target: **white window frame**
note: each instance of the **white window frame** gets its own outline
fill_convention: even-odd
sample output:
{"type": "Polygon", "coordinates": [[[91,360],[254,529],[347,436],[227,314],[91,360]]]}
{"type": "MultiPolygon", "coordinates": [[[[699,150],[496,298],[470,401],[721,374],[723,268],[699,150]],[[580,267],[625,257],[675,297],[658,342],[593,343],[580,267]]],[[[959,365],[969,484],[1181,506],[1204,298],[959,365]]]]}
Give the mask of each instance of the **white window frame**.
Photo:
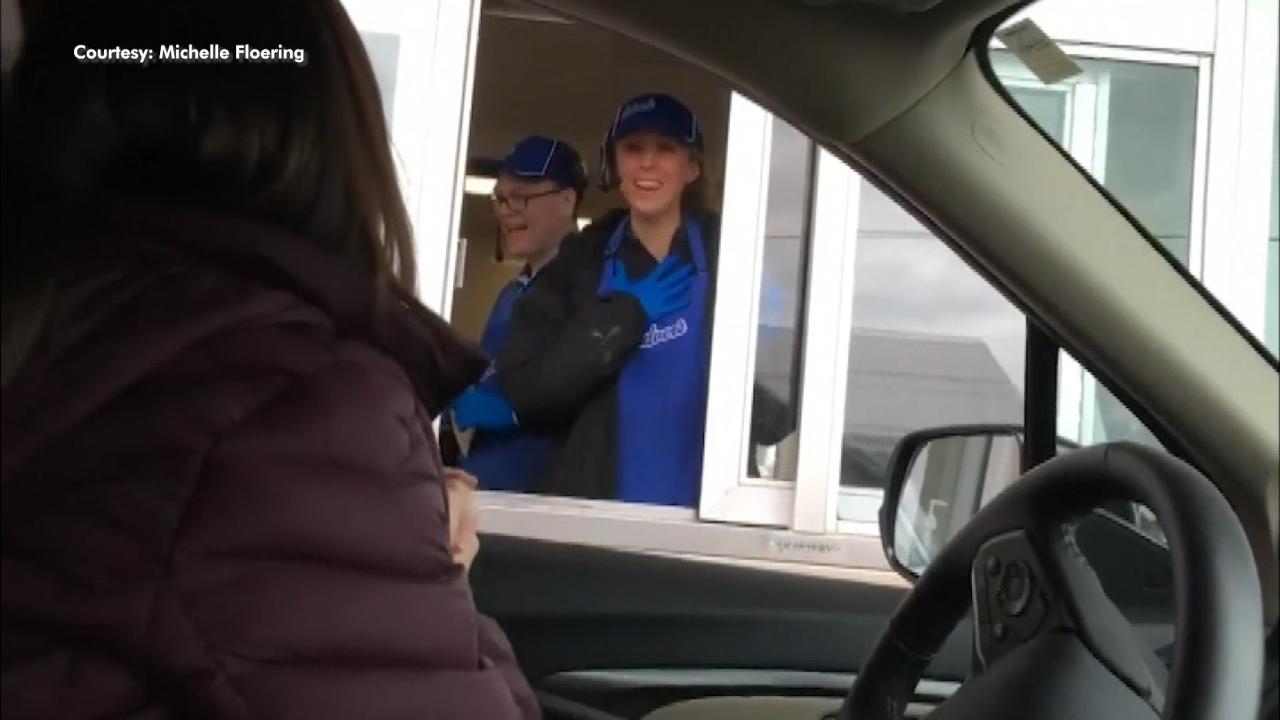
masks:
{"type": "Polygon", "coordinates": [[[414,230],[418,297],[429,307],[446,317],[449,313],[457,256],[457,238],[461,211],[461,188],[464,174],[475,50],[481,0],[342,0],[358,31],[389,33],[400,37],[392,116],[388,120],[402,192],[414,230]]]}
{"type": "Polygon", "coordinates": [[[799,400],[797,465],[794,480],[753,479],[746,474],[746,456],[753,451],[749,434],[751,418],[770,175],[773,115],[735,92],[731,104],[721,236],[734,238],[734,253],[720,253],[709,394],[700,517],[705,520],[791,528],[798,533],[823,534],[835,531],[852,308],[853,272],[860,178],[852,169],[825,151],[819,151],[812,186],[813,199],[808,252],[804,332],[798,336],[803,345],[799,400]]]}
{"type": "Polygon", "coordinates": [[[721,217],[721,237],[733,239],[733,252],[719,252],[710,367],[702,484],[698,510],[701,519],[780,527],[788,527],[794,495],[791,482],[745,478],[755,373],[754,362],[756,348],[772,142],[773,116],[748,99],[736,93],[731,96],[726,153],[724,196],[721,217]]]}
{"type": "Polygon", "coordinates": [[[878,511],[883,491],[841,487],[851,341],[854,323],[855,264],[863,182],[860,175],[831,153],[821,149],[818,154],[808,294],[800,423],[801,450],[798,463],[793,527],[802,533],[829,534],[838,531],[879,539],[878,511]],[[838,511],[842,503],[861,502],[875,507],[869,522],[841,524],[838,511]]]}

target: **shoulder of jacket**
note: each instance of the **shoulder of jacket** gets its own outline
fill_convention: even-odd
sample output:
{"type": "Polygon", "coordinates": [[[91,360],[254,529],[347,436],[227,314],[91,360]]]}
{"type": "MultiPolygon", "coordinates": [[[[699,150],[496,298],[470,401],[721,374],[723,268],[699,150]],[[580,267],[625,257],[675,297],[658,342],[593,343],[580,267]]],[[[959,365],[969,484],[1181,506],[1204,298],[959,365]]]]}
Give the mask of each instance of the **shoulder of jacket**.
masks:
{"type": "MultiPolygon", "coordinates": [[[[402,362],[366,338],[348,335],[340,329],[332,316],[321,306],[291,289],[221,269],[196,266],[176,269],[173,276],[154,290],[180,308],[191,308],[177,315],[193,319],[188,330],[174,329],[174,340],[187,333],[186,347],[168,359],[157,358],[157,373],[174,366],[195,372],[211,383],[240,383],[255,388],[258,399],[252,407],[295,403],[306,394],[283,392],[289,388],[328,395],[327,385],[345,385],[379,403],[392,403],[399,395],[414,399],[414,387],[402,362]],[[194,289],[189,293],[179,289],[183,285],[194,289]]],[[[166,344],[162,337],[158,347],[166,344]]]]}
{"type": "Polygon", "coordinates": [[[602,249],[609,239],[610,235],[627,216],[629,211],[624,208],[616,208],[606,212],[595,219],[577,234],[586,240],[597,245],[602,249]]]}
{"type": "Polygon", "coordinates": [[[572,277],[596,268],[602,260],[610,235],[625,215],[625,211],[615,210],[599,218],[582,230],[573,233],[562,240],[557,256],[541,273],[546,276],[553,278],[552,282],[558,282],[567,276],[572,277]]]}
{"type": "Polygon", "coordinates": [[[556,257],[556,261],[575,262],[602,255],[605,239],[596,233],[576,232],[565,238],[556,257]]]}

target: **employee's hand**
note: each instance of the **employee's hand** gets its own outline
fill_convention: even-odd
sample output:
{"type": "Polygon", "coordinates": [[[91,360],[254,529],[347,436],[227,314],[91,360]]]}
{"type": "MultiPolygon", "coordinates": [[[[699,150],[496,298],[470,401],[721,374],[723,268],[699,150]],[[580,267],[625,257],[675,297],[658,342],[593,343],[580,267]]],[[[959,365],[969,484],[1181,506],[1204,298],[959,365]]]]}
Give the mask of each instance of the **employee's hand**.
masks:
{"type": "Polygon", "coordinates": [[[645,277],[633,281],[628,278],[623,263],[617,261],[611,262],[611,274],[605,284],[605,291],[632,295],[642,305],[648,321],[653,322],[660,318],[683,309],[691,303],[695,269],[672,253],[645,277]]]}
{"type": "Polygon", "coordinates": [[[486,430],[497,430],[515,427],[517,423],[513,409],[503,395],[494,388],[473,386],[462,393],[452,405],[454,426],[461,430],[481,429],[486,430]]]}
{"type": "Polygon", "coordinates": [[[446,468],[444,474],[445,485],[448,499],[449,521],[449,535],[453,560],[468,571],[479,550],[478,525],[478,511],[474,494],[478,484],[476,478],[458,468],[446,468]]]}

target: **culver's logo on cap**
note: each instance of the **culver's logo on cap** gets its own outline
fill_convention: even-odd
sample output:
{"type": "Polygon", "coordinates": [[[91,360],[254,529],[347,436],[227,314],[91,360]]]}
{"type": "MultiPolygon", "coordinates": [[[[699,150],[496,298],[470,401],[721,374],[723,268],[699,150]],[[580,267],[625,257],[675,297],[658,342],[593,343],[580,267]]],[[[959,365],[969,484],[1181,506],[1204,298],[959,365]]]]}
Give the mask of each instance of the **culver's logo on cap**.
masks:
{"type": "Polygon", "coordinates": [[[619,114],[618,121],[620,123],[635,115],[640,113],[653,111],[656,107],[656,98],[649,97],[632,102],[625,106],[619,114]]]}

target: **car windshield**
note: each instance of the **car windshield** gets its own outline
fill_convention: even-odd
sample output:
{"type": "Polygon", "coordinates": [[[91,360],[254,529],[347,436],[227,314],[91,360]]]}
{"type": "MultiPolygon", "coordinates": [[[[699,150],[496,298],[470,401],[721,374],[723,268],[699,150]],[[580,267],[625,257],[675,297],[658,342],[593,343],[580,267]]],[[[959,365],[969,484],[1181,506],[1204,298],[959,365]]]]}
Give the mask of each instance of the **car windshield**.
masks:
{"type": "Polygon", "coordinates": [[[1044,0],[1008,19],[991,41],[988,58],[994,76],[1024,113],[1083,167],[1148,231],[1158,244],[1276,357],[1280,348],[1277,332],[1277,264],[1280,259],[1280,234],[1277,229],[1277,59],[1275,3],[1251,4],[1238,23],[1214,23],[1212,3],[1136,3],[1121,13],[1096,0],[1044,0]],[[1096,13],[1079,5],[1097,5],[1096,13]]]}

